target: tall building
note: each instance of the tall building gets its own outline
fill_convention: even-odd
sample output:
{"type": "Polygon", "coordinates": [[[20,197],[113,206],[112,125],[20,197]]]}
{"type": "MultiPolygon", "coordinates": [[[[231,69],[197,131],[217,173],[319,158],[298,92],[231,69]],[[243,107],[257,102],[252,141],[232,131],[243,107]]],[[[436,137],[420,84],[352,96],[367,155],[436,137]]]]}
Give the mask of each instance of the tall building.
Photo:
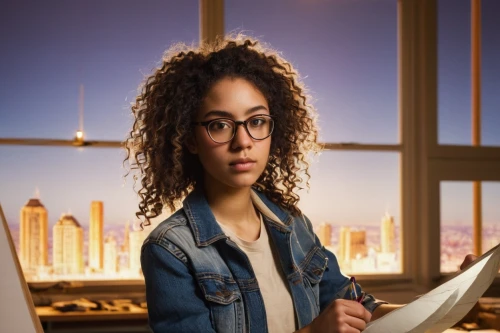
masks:
{"type": "Polygon", "coordinates": [[[118,270],[118,259],[117,242],[114,236],[111,234],[106,237],[104,244],[104,274],[116,274],[118,270]]]}
{"type": "Polygon", "coordinates": [[[145,239],[149,234],[144,230],[140,230],[134,231],[134,230],[130,232],[130,253],[129,251],[130,273],[133,275],[137,275],[141,274],[141,265],[140,260],[141,248],[145,239]]]}
{"type": "Polygon", "coordinates": [[[359,257],[367,257],[366,234],[366,230],[350,230],[346,237],[346,242],[347,246],[346,253],[346,258],[349,260],[359,257]]]}
{"type": "Polygon", "coordinates": [[[331,224],[327,223],[321,223],[323,224],[319,225],[317,234],[318,238],[323,246],[331,246],[331,242],[332,228],[331,224]]]}
{"type": "Polygon", "coordinates": [[[91,270],[97,271],[101,271],[103,268],[103,239],[104,225],[103,202],[101,201],[92,201],[90,211],[89,236],[88,242],[89,266],[91,270]]]}
{"type": "Polygon", "coordinates": [[[130,243],[129,245],[130,240],[130,235],[129,237],[130,231],[130,223],[127,219],[124,230],[124,240],[122,246],[122,251],[128,253],[130,253],[129,252],[130,243]]]}
{"type": "Polygon", "coordinates": [[[80,274],[84,272],[83,247],[83,229],[75,218],[69,214],[63,214],[59,220],[53,228],[53,260],[54,272],[57,274],[80,274]]]}
{"type": "Polygon", "coordinates": [[[347,235],[350,231],[350,229],[351,228],[342,226],[340,229],[339,241],[338,256],[338,261],[341,263],[346,262],[348,259],[346,255],[347,243],[347,235]]]}
{"type": "Polygon", "coordinates": [[[348,227],[341,227],[340,231],[339,244],[338,259],[340,263],[348,262],[352,259],[358,257],[364,257],[367,255],[366,236],[366,230],[352,230],[348,227]]]}
{"type": "Polygon", "coordinates": [[[130,267],[130,232],[129,222],[128,220],[125,224],[124,230],[123,241],[120,247],[120,251],[118,253],[118,266],[119,271],[124,271],[128,272],[130,267]]]}
{"type": "Polygon", "coordinates": [[[394,218],[390,214],[386,212],[385,216],[382,217],[381,222],[381,253],[395,253],[395,231],[394,218]]]}
{"type": "Polygon", "coordinates": [[[20,261],[24,270],[29,271],[35,270],[39,267],[48,265],[48,212],[37,197],[28,201],[26,205],[21,208],[20,215],[20,261]]]}

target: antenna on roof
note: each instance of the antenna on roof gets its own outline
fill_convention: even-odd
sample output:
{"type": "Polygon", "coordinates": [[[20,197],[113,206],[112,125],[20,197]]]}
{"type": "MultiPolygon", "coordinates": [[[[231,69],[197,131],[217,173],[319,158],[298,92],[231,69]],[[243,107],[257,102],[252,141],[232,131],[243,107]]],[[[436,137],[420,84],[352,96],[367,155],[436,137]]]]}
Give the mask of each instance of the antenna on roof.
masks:
{"type": "Polygon", "coordinates": [[[82,84],[80,85],[79,98],[79,129],[83,134],[83,125],[84,107],[84,85],[82,84]]]}
{"type": "Polygon", "coordinates": [[[35,190],[35,199],[40,199],[40,192],[38,187],[36,187],[35,190]]]}
{"type": "Polygon", "coordinates": [[[84,88],[83,84],[80,85],[79,94],[79,124],[78,129],[76,133],[75,142],[76,145],[83,145],[84,143],[83,119],[84,111],[84,88]]]}

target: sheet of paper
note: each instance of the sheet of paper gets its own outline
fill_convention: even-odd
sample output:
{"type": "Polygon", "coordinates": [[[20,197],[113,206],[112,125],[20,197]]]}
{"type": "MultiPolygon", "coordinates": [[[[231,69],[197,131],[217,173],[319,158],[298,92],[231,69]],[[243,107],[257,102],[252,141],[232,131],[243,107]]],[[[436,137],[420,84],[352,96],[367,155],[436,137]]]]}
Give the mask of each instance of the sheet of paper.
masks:
{"type": "Polygon", "coordinates": [[[500,266],[500,245],[498,245],[480,257],[466,269],[456,274],[450,280],[403,307],[393,311],[383,317],[368,324],[365,333],[398,333],[402,332],[421,333],[440,333],[451,327],[466,315],[491,284],[496,276],[500,266]]]}
{"type": "Polygon", "coordinates": [[[399,309],[392,311],[383,317],[368,324],[363,333],[392,333],[413,332],[411,333],[424,332],[429,328],[450,310],[458,296],[458,292],[452,290],[443,292],[435,297],[431,298],[424,295],[416,300],[399,309]]]}
{"type": "Polygon", "coordinates": [[[463,271],[457,274],[455,277],[431,291],[429,294],[434,295],[449,289],[458,290],[459,296],[451,310],[430,329],[426,333],[439,333],[452,326],[463,318],[471,309],[492,283],[498,272],[500,265],[500,247],[497,246],[478,259],[475,263],[463,271]]]}
{"type": "Polygon", "coordinates": [[[36,313],[34,305],[20,265],[18,259],[14,244],[0,204],[0,261],[2,264],[2,276],[0,280],[0,289],[2,293],[2,301],[0,307],[0,332],[44,333],[39,319],[36,313]]]}

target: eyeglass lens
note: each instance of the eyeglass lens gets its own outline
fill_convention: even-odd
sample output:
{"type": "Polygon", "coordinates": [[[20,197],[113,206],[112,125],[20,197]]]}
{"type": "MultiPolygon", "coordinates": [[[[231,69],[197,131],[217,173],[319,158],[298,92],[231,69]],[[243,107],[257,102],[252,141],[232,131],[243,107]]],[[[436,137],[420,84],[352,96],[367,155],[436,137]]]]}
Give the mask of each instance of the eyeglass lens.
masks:
{"type": "MultiPolygon", "coordinates": [[[[272,117],[261,115],[259,116],[255,116],[250,118],[245,122],[246,128],[251,137],[257,140],[264,139],[269,136],[273,129],[274,123],[272,117]]],[[[213,140],[221,143],[230,141],[233,137],[236,131],[236,125],[234,121],[229,119],[218,119],[209,123],[208,128],[208,132],[213,140]]]]}

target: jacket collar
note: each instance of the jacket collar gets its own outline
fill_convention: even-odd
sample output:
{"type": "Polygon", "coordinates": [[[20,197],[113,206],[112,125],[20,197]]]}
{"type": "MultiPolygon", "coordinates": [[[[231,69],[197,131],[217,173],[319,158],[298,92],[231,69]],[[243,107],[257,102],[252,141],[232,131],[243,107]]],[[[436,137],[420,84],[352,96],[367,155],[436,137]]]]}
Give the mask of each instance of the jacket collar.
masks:
{"type": "MultiPolygon", "coordinates": [[[[186,214],[188,222],[193,232],[195,240],[197,246],[207,246],[218,240],[227,238],[217,222],[209,206],[201,186],[197,186],[183,201],[183,208],[186,214]]],[[[291,224],[293,220],[292,216],[270,200],[262,193],[252,189],[251,197],[254,204],[257,208],[267,219],[270,223],[285,231],[291,231],[291,224]]]]}

